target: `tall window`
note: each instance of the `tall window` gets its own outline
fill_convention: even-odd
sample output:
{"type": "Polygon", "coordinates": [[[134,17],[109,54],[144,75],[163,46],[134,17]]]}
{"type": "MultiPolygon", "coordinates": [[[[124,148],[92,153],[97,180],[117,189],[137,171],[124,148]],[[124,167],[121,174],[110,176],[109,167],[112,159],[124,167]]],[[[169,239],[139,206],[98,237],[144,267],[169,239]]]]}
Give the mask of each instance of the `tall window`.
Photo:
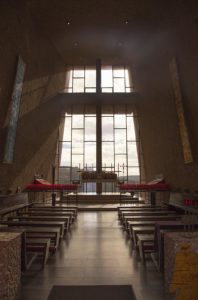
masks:
{"type": "Polygon", "coordinates": [[[96,170],[96,114],[71,114],[65,113],[64,120],[63,139],[59,141],[59,165],[60,163],[59,172],[59,183],[68,183],[74,180],[79,180],[80,176],[80,171],[86,168],[87,169],[96,170]]]}
{"type": "MultiPolygon", "coordinates": [[[[105,104],[102,108],[101,118],[102,128],[101,144],[102,154],[102,169],[105,171],[111,171],[116,173],[118,178],[122,181],[129,182],[139,182],[140,178],[140,169],[137,151],[137,146],[139,142],[136,136],[134,124],[137,118],[129,109],[127,105],[122,105],[122,111],[118,113],[115,105],[105,106],[105,104]]],[[[59,160],[58,181],[60,183],[68,183],[80,179],[80,172],[83,170],[96,170],[96,113],[91,113],[87,114],[85,111],[85,106],[83,106],[84,113],[78,114],[74,114],[73,112],[67,113],[63,116],[64,124],[62,138],[59,142],[58,162],[59,160]]],[[[96,191],[96,183],[88,183],[82,186],[82,191],[92,192],[96,191]]],[[[112,183],[105,183],[103,186],[103,191],[110,192],[115,191],[114,187],[112,183]]]]}
{"type": "MultiPolygon", "coordinates": [[[[129,93],[133,91],[131,74],[128,67],[122,66],[102,66],[101,71],[101,89],[102,93],[129,93]]],[[[96,93],[96,67],[71,67],[68,69],[67,76],[65,92],[70,93],[96,93]]]]}
{"type": "MultiPolygon", "coordinates": [[[[128,105],[123,104],[121,105],[103,105],[99,107],[93,106],[91,110],[87,105],[81,105],[78,110],[76,106],[72,106],[63,117],[62,127],[60,131],[60,137],[57,155],[58,161],[58,167],[57,180],[61,183],[71,182],[75,180],[79,180],[81,171],[86,170],[101,171],[101,170],[114,172],[121,181],[130,182],[139,182],[140,178],[140,168],[137,149],[140,149],[138,137],[135,130],[135,124],[137,124],[137,117],[128,105]],[[102,152],[102,162],[100,154],[102,152]]],[[[104,93],[129,93],[133,91],[131,76],[128,68],[124,66],[100,66],[100,63],[96,71],[96,67],[73,67],[69,69],[67,79],[65,92],[70,93],[96,93],[96,91],[104,93]],[[96,78],[98,73],[101,75],[101,82],[96,78]]],[[[81,190],[89,192],[96,191],[96,183],[85,183],[81,190]]],[[[102,185],[103,191],[111,191],[115,190],[115,185],[106,183],[102,185]]],[[[100,191],[97,184],[97,191],[100,191]]]]}
{"type": "Polygon", "coordinates": [[[101,70],[101,84],[102,92],[109,93],[129,93],[133,91],[132,84],[131,86],[132,81],[130,73],[128,68],[123,66],[122,67],[116,66],[103,66],[101,70]]]}
{"type": "Polygon", "coordinates": [[[135,128],[134,123],[137,122],[137,117],[131,112],[127,112],[127,106],[124,107],[125,112],[115,114],[115,110],[113,105],[112,107],[112,113],[103,113],[102,116],[102,167],[106,170],[116,172],[120,180],[127,182],[139,182],[140,178],[139,163],[137,151],[137,144],[139,141],[136,136],[135,128]]]}
{"type": "Polygon", "coordinates": [[[67,76],[65,92],[72,93],[95,93],[96,91],[96,71],[95,67],[74,67],[68,69],[67,76]]]}

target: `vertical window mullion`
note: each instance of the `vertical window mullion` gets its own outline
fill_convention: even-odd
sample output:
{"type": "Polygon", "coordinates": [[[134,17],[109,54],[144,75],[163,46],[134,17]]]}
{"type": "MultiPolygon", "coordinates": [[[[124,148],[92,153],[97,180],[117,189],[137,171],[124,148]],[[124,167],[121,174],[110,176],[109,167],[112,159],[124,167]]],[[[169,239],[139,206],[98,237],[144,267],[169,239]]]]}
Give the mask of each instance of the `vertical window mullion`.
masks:
{"type": "MultiPolygon", "coordinates": [[[[124,79],[125,91],[126,94],[126,74],[125,76],[126,72],[125,74],[126,70],[126,67],[124,65],[124,79]]],[[[126,114],[127,116],[127,113],[126,114]]]]}
{"type": "MultiPolygon", "coordinates": [[[[115,157],[115,117],[114,119],[115,113],[115,107],[113,104],[113,143],[114,155],[113,153],[114,157],[114,171],[116,172],[115,157]]],[[[118,178],[119,176],[119,171],[118,173],[118,178]]]]}
{"type": "Polygon", "coordinates": [[[128,138],[127,131],[128,133],[127,128],[127,105],[125,105],[125,123],[126,137],[126,169],[127,173],[126,171],[127,175],[127,183],[128,181],[128,138]]]}
{"type": "Polygon", "coordinates": [[[112,93],[114,93],[114,67],[112,65],[112,93]]]}
{"type": "Polygon", "coordinates": [[[84,94],[86,89],[85,84],[85,73],[86,75],[85,70],[85,65],[84,68],[84,94]]]}

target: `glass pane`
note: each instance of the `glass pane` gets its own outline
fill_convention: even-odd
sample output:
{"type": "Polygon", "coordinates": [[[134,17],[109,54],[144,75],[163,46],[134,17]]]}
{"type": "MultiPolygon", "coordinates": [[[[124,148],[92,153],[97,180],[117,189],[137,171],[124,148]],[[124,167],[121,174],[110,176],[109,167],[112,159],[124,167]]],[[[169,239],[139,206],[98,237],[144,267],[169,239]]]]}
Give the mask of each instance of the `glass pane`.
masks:
{"type": "Polygon", "coordinates": [[[132,117],[127,117],[127,139],[132,141],[133,139],[133,141],[136,140],[136,137],[134,125],[134,118],[132,117]]]}
{"type": "Polygon", "coordinates": [[[116,129],[115,132],[115,153],[118,154],[125,154],[126,152],[126,130],[124,129],[116,129]]]}
{"type": "Polygon", "coordinates": [[[139,182],[140,180],[140,174],[139,167],[131,168],[129,166],[128,171],[128,181],[131,182],[139,182]]]}
{"type": "Polygon", "coordinates": [[[115,67],[113,70],[113,76],[116,77],[124,77],[125,76],[125,72],[123,67],[115,67]]]}
{"type": "Polygon", "coordinates": [[[96,191],[96,183],[92,182],[88,182],[83,184],[84,188],[83,186],[85,192],[88,193],[95,193],[96,191]]]}
{"type": "Polygon", "coordinates": [[[73,115],[72,118],[72,124],[73,128],[83,128],[84,126],[83,127],[84,123],[84,116],[82,115],[73,115]]]}
{"type": "Polygon", "coordinates": [[[126,87],[130,87],[133,85],[131,83],[129,71],[126,69],[125,70],[125,81],[126,87]]]}
{"type": "Polygon", "coordinates": [[[72,154],[83,154],[83,143],[81,142],[72,142],[72,154]]]}
{"type": "Polygon", "coordinates": [[[113,86],[112,77],[112,67],[110,66],[104,66],[106,67],[102,67],[101,74],[101,87],[111,87],[113,86]]]}
{"type": "Polygon", "coordinates": [[[80,176],[79,167],[72,167],[71,172],[71,180],[80,180],[80,176]]]}
{"type": "Polygon", "coordinates": [[[85,142],[85,167],[86,165],[89,169],[90,167],[92,168],[96,167],[96,143],[94,142],[85,142]]]}
{"type": "Polygon", "coordinates": [[[126,155],[115,155],[115,167],[116,171],[119,171],[120,173],[123,172],[123,167],[126,168],[126,155]]]}
{"type": "Polygon", "coordinates": [[[88,93],[96,93],[96,89],[94,88],[85,88],[85,92],[88,93]]]}
{"type": "Polygon", "coordinates": [[[120,114],[118,115],[117,113],[115,116],[115,128],[126,128],[126,115],[120,114]]]}
{"type": "Polygon", "coordinates": [[[70,183],[70,169],[72,168],[66,168],[62,167],[64,168],[59,168],[59,183],[62,184],[70,183]]]}
{"type": "Polygon", "coordinates": [[[75,79],[74,77],[73,82],[73,93],[83,93],[84,91],[84,78],[82,79],[75,79]]]}
{"type": "Polygon", "coordinates": [[[128,142],[128,164],[131,168],[133,166],[137,166],[139,165],[137,151],[137,147],[136,142],[128,142]]]}
{"type": "Polygon", "coordinates": [[[71,117],[66,117],[65,120],[64,128],[63,137],[63,141],[71,141],[71,117]]]}
{"type": "Polygon", "coordinates": [[[78,129],[76,130],[72,130],[72,153],[75,154],[83,154],[83,130],[78,129]]]}
{"type": "Polygon", "coordinates": [[[85,141],[96,141],[96,117],[85,117],[85,141]]]}
{"type": "Polygon", "coordinates": [[[102,117],[102,141],[113,141],[113,117],[102,117]]]}
{"type": "Polygon", "coordinates": [[[91,70],[86,70],[85,73],[85,86],[88,87],[96,87],[96,70],[93,70],[89,69],[91,70]]]}
{"type": "Polygon", "coordinates": [[[112,93],[113,91],[113,89],[111,88],[102,88],[102,93],[112,93]]]}
{"type": "Polygon", "coordinates": [[[105,166],[108,167],[114,166],[114,146],[113,142],[103,142],[102,145],[102,166],[105,167],[105,166]]]}
{"type": "Polygon", "coordinates": [[[72,169],[76,168],[78,172],[81,168],[82,170],[83,162],[83,155],[72,155],[72,169]]]}
{"type": "Polygon", "coordinates": [[[60,150],[62,146],[62,149],[60,157],[60,166],[70,166],[71,164],[71,143],[69,142],[70,143],[62,142],[64,143],[60,143],[60,150]]]}
{"type": "Polygon", "coordinates": [[[124,93],[125,91],[125,83],[124,78],[114,78],[114,90],[115,94],[116,92],[120,93],[124,93]]]}
{"type": "Polygon", "coordinates": [[[110,172],[114,172],[114,166],[113,165],[110,167],[106,166],[102,166],[102,170],[105,171],[110,172]]]}
{"type": "Polygon", "coordinates": [[[84,77],[84,68],[82,67],[75,67],[74,66],[73,77],[84,77]]]}

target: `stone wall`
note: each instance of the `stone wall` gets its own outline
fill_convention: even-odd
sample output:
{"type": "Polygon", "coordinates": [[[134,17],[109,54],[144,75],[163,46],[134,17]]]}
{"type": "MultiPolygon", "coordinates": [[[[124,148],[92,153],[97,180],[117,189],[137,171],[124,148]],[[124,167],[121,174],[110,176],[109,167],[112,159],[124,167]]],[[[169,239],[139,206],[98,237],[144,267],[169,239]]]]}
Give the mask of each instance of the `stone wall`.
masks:
{"type": "Polygon", "coordinates": [[[21,281],[21,234],[19,233],[5,232],[0,232],[0,300],[15,300],[19,292],[21,281]]]}

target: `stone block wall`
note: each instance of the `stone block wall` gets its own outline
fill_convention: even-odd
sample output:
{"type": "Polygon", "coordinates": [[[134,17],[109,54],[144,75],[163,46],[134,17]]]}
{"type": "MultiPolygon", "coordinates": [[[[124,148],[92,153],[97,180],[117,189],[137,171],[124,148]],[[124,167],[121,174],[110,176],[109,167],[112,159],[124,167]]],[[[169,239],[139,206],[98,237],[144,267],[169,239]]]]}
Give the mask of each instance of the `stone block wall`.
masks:
{"type": "Polygon", "coordinates": [[[4,233],[5,232],[0,232],[0,300],[15,300],[19,293],[21,281],[21,234],[19,233],[8,232],[4,233]]]}

